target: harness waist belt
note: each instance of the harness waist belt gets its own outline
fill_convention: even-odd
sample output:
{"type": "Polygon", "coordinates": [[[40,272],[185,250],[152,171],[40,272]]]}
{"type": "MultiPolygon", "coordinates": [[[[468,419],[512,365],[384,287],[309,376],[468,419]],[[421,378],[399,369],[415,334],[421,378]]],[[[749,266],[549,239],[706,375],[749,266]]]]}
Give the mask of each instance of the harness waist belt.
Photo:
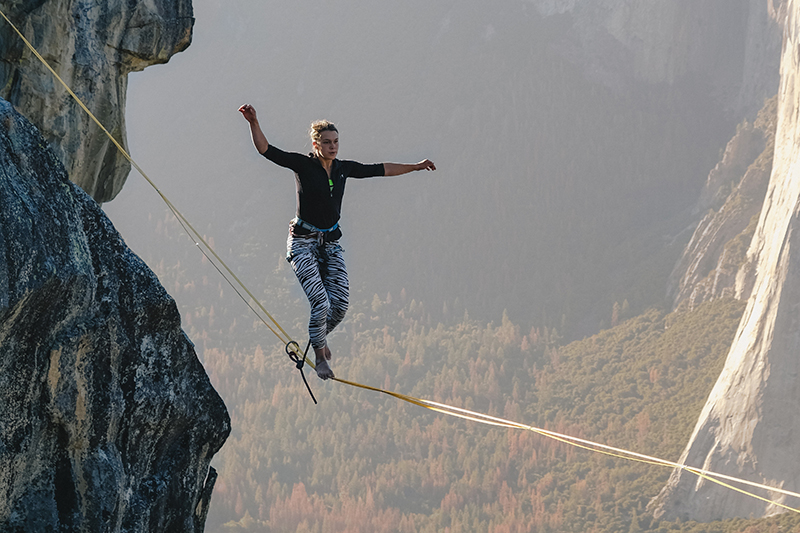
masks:
{"type": "Polygon", "coordinates": [[[337,229],[339,226],[338,222],[331,227],[326,229],[322,229],[315,227],[315,226],[304,221],[298,217],[295,217],[290,223],[301,227],[312,232],[325,233],[331,232],[337,229]]]}

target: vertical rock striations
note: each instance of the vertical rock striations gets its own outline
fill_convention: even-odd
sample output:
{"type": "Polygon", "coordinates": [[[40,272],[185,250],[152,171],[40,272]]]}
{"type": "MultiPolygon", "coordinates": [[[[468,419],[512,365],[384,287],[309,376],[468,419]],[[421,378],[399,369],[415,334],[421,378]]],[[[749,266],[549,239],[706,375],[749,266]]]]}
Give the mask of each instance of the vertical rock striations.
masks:
{"type": "Polygon", "coordinates": [[[754,233],[757,220],[763,204],[772,167],[777,110],[777,96],[767,101],[753,125],[745,120],[727,146],[722,159],[710,173],[695,210],[699,213],[706,213],[698,225],[670,277],[668,294],[675,308],[692,309],[703,302],[722,297],[748,298],[755,278],[754,265],[748,260],[746,252],[754,233]]]}
{"type": "MultiPolygon", "coordinates": [[[[746,309],[723,370],[708,399],[688,445],[680,459],[684,463],[798,492],[800,488],[800,464],[798,457],[797,437],[800,433],[800,316],[797,311],[800,301],[800,130],[800,13],[800,1],[790,0],[787,5],[788,14],[781,65],[781,77],[773,168],[765,200],[748,253],[748,261],[755,265],[756,278],[746,309]]],[[[781,512],[778,508],[699,479],[692,475],[675,471],[663,491],[651,504],[657,517],[689,519],[701,521],[734,517],[761,516],[781,512]]],[[[778,494],[763,494],[780,502],[784,499],[778,494]]],[[[796,507],[797,501],[785,502],[796,507]]]]}
{"type": "MultiPolygon", "coordinates": [[[[119,142],[126,146],[125,123],[124,119],[128,73],[141,70],[150,65],[167,62],[171,56],[189,46],[194,19],[191,0],[115,0],[104,2],[80,0],[4,0],[0,6],[60,76],[85,103],[119,142]]],[[[0,97],[9,101],[38,127],[66,168],[70,178],[100,203],[113,199],[123,186],[130,169],[129,164],[42,64],[30,52],[5,20],[0,20],[0,97]]]]}
{"type": "Polygon", "coordinates": [[[202,531],[215,474],[208,464],[230,432],[230,421],[224,404],[212,387],[187,337],[181,332],[178,308],[143,262],[129,250],[95,201],[68,180],[63,167],[34,126],[0,99],[0,407],[0,531],[50,532],[55,531],[87,532],[202,531]]]}

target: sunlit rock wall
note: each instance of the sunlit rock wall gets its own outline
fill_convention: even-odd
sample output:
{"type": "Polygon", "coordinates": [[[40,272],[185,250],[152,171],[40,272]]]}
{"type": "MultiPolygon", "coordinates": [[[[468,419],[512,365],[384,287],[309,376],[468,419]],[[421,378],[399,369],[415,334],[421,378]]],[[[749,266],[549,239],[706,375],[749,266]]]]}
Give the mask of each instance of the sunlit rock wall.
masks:
{"type": "Polygon", "coordinates": [[[764,200],[772,168],[777,110],[777,96],[767,101],[754,123],[747,121],[740,124],[736,134],[726,147],[722,160],[710,172],[695,210],[703,216],[670,277],[668,292],[674,308],[691,310],[701,303],[723,297],[748,299],[755,281],[755,266],[747,254],[764,200]]]}
{"type": "MultiPolygon", "coordinates": [[[[190,44],[194,19],[191,0],[112,0],[101,2],[81,0],[1,0],[0,7],[64,80],[122,145],[126,147],[125,110],[128,73],[141,70],[150,65],[167,62],[172,55],[185,49],[190,44]]],[[[8,101],[38,127],[66,168],[70,178],[100,203],[110,201],[120,191],[130,170],[129,163],[24,44],[4,19],[0,21],[0,96],[8,101]]]]}
{"type": "MultiPolygon", "coordinates": [[[[781,63],[781,76],[773,168],[765,200],[748,253],[748,260],[755,265],[755,283],[743,317],[723,370],[709,397],[681,460],[687,464],[798,492],[800,484],[797,438],[800,432],[800,313],[800,194],[800,62],[800,1],[790,0],[787,9],[788,16],[781,63]]],[[[733,517],[761,516],[781,512],[781,508],[737,493],[686,473],[675,472],[664,490],[650,505],[657,517],[689,519],[701,521],[733,517]]],[[[757,491],[762,495],[796,507],[798,502],[757,491]]]]}
{"type": "Polygon", "coordinates": [[[0,408],[0,531],[17,532],[197,532],[202,531],[216,474],[208,465],[230,432],[230,421],[223,402],[212,387],[189,339],[181,332],[178,308],[146,265],[130,251],[97,204],[68,179],[61,163],[31,124],[0,99],[0,408]]]}

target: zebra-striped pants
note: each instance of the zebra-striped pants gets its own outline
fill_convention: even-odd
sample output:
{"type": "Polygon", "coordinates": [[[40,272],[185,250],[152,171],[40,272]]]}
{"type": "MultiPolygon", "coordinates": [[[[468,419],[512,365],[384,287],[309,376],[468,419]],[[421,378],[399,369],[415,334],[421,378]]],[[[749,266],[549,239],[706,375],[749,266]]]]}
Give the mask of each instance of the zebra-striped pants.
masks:
{"type": "Polygon", "coordinates": [[[309,337],[313,347],[318,349],[326,347],[326,336],[344,319],[349,303],[349,283],[342,249],[337,240],[320,245],[316,237],[302,236],[292,236],[290,232],[287,242],[287,257],[310,303],[309,337]]]}

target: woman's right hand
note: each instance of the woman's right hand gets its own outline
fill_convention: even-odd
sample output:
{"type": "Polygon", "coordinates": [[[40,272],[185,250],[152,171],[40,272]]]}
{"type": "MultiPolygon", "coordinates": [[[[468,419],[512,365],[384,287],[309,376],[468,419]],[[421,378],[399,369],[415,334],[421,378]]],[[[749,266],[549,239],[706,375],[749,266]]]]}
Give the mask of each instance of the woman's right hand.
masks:
{"type": "Polygon", "coordinates": [[[244,104],[238,109],[242,114],[245,119],[251,124],[257,122],[256,111],[252,105],[248,104],[244,104]]]}

